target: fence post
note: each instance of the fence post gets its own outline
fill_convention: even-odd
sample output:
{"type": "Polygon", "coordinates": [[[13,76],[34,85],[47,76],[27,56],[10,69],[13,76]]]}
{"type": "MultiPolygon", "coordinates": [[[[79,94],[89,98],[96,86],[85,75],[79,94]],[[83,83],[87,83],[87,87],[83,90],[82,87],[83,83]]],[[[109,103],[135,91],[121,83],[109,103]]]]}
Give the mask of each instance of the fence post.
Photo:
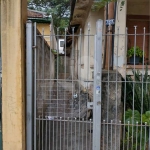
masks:
{"type": "Polygon", "coordinates": [[[33,130],[32,132],[33,128],[33,54],[32,45],[33,47],[32,43],[33,39],[32,41],[32,23],[31,21],[27,21],[26,26],[26,149],[28,150],[32,150],[33,148],[33,130]]]}
{"type": "Polygon", "coordinates": [[[36,67],[37,63],[37,58],[36,60],[37,54],[36,52],[37,48],[36,49],[37,41],[37,26],[35,21],[34,26],[34,150],[36,150],[37,145],[36,144],[37,139],[36,138],[36,129],[37,131],[36,122],[36,107],[37,109],[36,104],[37,106],[36,99],[36,81],[37,75],[36,77],[37,69],[37,65],[36,67]]]}
{"type": "Polygon", "coordinates": [[[101,144],[101,87],[102,69],[102,34],[103,22],[102,20],[98,20],[96,23],[96,28],[95,45],[95,49],[94,66],[94,80],[93,99],[93,150],[100,150],[101,144]]]}

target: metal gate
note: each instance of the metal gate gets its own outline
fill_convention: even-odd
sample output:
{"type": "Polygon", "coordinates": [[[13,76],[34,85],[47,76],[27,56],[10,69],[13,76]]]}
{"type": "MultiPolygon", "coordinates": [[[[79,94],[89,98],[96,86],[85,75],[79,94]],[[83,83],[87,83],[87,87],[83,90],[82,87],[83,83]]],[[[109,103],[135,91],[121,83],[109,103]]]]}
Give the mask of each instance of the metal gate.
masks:
{"type": "Polygon", "coordinates": [[[64,29],[64,35],[59,35],[59,28],[55,36],[51,26],[50,33],[47,36],[43,28],[42,35],[38,30],[35,22],[33,28],[32,22],[28,21],[27,24],[27,86],[27,117],[26,121],[27,127],[27,150],[30,150],[34,148],[34,150],[100,150],[101,120],[101,86],[102,52],[102,21],[98,19],[96,26],[96,35],[90,35],[90,28],[88,28],[84,35],[81,29],[74,27],[70,29],[64,29]],[[83,45],[87,47],[87,51],[83,51],[83,45]],[[88,42],[84,44],[83,38],[86,38],[88,42]],[[90,62],[93,62],[94,67],[90,67],[90,62]],[[91,40],[93,44],[93,50],[90,44],[91,40]],[[75,34],[75,30],[79,30],[78,34],[75,34]],[[95,50],[95,56],[93,55],[95,50]]]}
{"type": "Polygon", "coordinates": [[[83,31],[77,26],[64,30],[64,35],[59,35],[59,28],[55,36],[51,26],[50,35],[46,35],[43,28],[42,34],[36,29],[36,22],[34,25],[34,31],[30,20],[27,24],[27,116],[26,120],[27,128],[27,150],[57,150],[132,150],[146,150],[150,149],[150,98],[150,94],[149,49],[148,44],[150,34],[146,32],[145,26],[141,34],[141,26],[137,27],[126,29],[124,34],[120,31],[119,27],[115,27],[115,30],[111,30],[111,25],[107,25],[105,29],[107,33],[102,35],[102,21],[98,20],[96,24],[96,35],[90,35],[90,25],[83,31]],[[136,57],[137,53],[142,58],[138,63],[136,57]],[[130,61],[128,57],[132,54],[133,57],[130,61]],[[104,52],[102,60],[102,44],[104,52]],[[104,66],[102,74],[102,61],[104,66]]]}

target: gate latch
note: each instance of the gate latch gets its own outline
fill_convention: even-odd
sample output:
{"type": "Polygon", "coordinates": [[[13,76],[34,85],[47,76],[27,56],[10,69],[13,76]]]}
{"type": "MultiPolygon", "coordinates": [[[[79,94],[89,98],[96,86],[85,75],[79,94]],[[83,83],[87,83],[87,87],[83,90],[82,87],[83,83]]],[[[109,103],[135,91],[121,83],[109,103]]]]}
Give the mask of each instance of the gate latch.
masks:
{"type": "Polygon", "coordinates": [[[87,102],[87,108],[89,109],[93,109],[93,102],[87,102]]]}

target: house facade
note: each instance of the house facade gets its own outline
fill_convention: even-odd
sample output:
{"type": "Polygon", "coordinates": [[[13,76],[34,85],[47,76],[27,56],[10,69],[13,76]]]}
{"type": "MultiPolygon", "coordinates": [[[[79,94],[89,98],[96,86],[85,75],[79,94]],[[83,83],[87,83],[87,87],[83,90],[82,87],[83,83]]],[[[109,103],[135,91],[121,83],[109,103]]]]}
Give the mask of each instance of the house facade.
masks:
{"type": "MultiPolygon", "coordinates": [[[[132,68],[139,69],[145,68],[145,64],[148,64],[149,56],[149,35],[146,33],[149,33],[149,16],[150,2],[147,0],[141,1],[143,0],[128,0],[112,2],[105,5],[100,2],[88,0],[84,1],[78,0],[72,8],[72,14],[70,24],[70,28],[75,27],[75,34],[80,34],[80,29],[82,29],[81,34],[85,36],[82,37],[81,52],[81,62],[76,69],[75,76],[81,77],[83,86],[86,84],[83,82],[87,80],[87,73],[89,74],[88,80],[93,80],[94,62],[94,40],[95,42],[94,36],[96,33],[96,21],[99,19],[103,20],[103,50],[102,54],[103,60],[102,59],[103,65],[103,70],[118,70],[120,74],[124,77],[128,74],[132,74],[132,68]],[[144,50],[144,60],[141,64],[135,65],[128,63],[127,52],[129,48],[137,46],[144,50]],[[87,37],[88,33],[90,36],[89,40],[87,37]],[[78,70],[81,68],[80,76],[78,70]]],[[[77,52],[79,50],[79,46],[81,42],[80,36],[74,41],[75,55],[75,62],[77,62],[79,55],[77,52]]]]}
{"type": "Polygon", "coordinates": [[[42,34],[40,35],[44,35],[44,39],[45,39],[49,46],[51,46],[52,49],[56,49],[56,42],[57,44],[56,40],[54,30],[53,22],[52,17],[51,17],[44,12],[40,11],[39,11],[28,9],[27,13],[28,17],[28,20],[31,20],[32,22],[36,22],[37,24],[36,23],[38,31],[42,34]]]}
{"type": "Polygon", "coordinates": [[[50,46],[50,37],[47,35],[51,35],[50,34],[51,18],[48,16],[47,16],[45,12],[38,11],[34,10],[28,9],[28,20],[32,20],[30,21],[38,23],[37,24],[37,28],[41,34],[44,34],[44,38],[47,42],[50,46]]]}

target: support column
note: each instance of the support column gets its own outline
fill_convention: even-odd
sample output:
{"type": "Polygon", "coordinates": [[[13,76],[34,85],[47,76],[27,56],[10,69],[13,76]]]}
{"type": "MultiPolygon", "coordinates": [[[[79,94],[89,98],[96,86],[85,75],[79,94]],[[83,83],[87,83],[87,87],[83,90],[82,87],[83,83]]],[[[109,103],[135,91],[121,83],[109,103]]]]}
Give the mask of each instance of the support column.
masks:
{"type": "MultiPolygon", "coordinates": [[[[112,32],[113,28],[111,24],[110,26],[106,28],[106,35],[107,33],[106,41],[106,45],[105,60],[105,64],[104,68],[107,70],[111,70],[109,69],[112,68],[112,38],[113,30],[112,32]]],[[[108,20],[114,19],[114,2],[110,2],[108,5],[108,10],[105,11],[108,11],[108,20]]]]}
{"type": "Polygon", "coordinates": [[[25,26],[27,9],[26,2],[28,0],[2,0],[1,3],[1,26],[2,48],[2,102],[2,116],[3,138],[3,150],[25,150],[25,31],[25,26]]]}
{"type": "Polygon", "coordinates": [[[113,66],[114,68],[112,69],[117,69],[122,76],[125,77],[126,72],[127,54],[127,42],[126,27],[126,23],[127,7],[127,0],[124,0],[124,6],[123,4],[122,10],[120,10],[121,8],[121,1],[118,1],[117,12],[116,20],[115,25],[115,35],[116,33],[114,44],[114,59],[113,66]]]}

